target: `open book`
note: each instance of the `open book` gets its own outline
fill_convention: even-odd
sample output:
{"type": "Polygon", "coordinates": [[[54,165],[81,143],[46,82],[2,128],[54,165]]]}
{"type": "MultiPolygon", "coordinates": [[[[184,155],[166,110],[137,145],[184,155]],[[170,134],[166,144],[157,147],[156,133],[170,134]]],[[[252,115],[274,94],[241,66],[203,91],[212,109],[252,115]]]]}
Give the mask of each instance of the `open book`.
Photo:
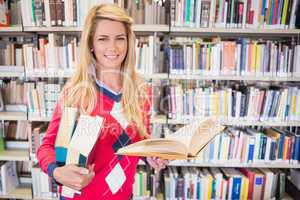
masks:
{"type": "Polygon", "coordinates": [[[224,126],[220,125],[216,118],[210,117],[202,120],[201,121],[197,120],[194,121],[188,125],[184,126],[174,133],[166,136],[166,138],[150,139],[143,140],[129,145],[119,149],[116,154],[122,155],[159,157],[165,159],[186,159],[196,157],[199,152],[218,134],[224,129],[224,126]]]}

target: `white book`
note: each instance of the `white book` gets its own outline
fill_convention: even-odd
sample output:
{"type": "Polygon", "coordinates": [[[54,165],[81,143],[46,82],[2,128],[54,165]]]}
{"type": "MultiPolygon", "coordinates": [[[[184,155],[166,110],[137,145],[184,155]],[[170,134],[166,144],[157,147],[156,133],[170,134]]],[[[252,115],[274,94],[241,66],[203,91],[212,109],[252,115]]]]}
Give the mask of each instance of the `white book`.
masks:
{"type": "Polygon", "coordinates": [[[271,199],[272,185],[274,176],[273,172],[269,169],[265,168],[260,168],[260,172],[261,170],[264,174],[264,188],[263,199],[271,199]]]}
{"type": "Polygon", "coordinates": [[[3,194],[7,194],[15,189],[19,184],[16,167],[16,162],[12,161],[6,161],[1,167],[1,174],[2,192],[3,194]]]}

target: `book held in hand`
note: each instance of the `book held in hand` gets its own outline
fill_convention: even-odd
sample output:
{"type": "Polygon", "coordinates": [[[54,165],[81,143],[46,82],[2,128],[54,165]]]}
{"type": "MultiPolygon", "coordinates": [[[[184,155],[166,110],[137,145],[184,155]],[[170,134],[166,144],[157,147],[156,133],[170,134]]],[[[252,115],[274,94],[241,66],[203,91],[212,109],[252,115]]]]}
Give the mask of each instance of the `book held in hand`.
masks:
{"type": "Polygon", "coordinates": [[[203,119],[202,121],[196,120],[192,122],[188,125],[184,126],[174,133],[166,136],[166,138],[150,139],[146,139],[124,147],[119,149],[116,154],[121,155],[139,156],[152,157],[159,157],[165,159],[187,159],[191,158],[196,157],[199,152],[218,134],[222,131],[225,127],[220,124],[216,118],[211,117],[203,119]]]}

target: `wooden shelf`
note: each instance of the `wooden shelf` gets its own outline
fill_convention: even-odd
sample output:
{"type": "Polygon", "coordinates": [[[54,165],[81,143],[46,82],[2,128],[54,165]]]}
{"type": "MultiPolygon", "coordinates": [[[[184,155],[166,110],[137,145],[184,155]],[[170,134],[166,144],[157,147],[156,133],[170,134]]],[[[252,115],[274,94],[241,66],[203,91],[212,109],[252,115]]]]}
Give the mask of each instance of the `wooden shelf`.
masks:
{"type": "Polygon", "coordinates": [[[263,36],[270,35],[275,36],[277,35],[281,37],[287,37],[296,36],[300,34],[300,29],[257,29],[243,28],[245,29],[239,28],[201,28],[181,27],[171,27],[171,33],[176,35],[177,34],[184,34],[189,33],[201,35],[235,35],[239,36],[243,35],[254,36],[263,36]]]}
{"type": "Polygon", "coordinates": [[[32,190],[30,185],[26,186],[20,186],[18,187],[13,191],[8,194],[2,194],[0,195],[0,199],[32,199],[32,190]]]}
{"type": "MultiPolygon", "coordinates": [[[[252,121],[234,120],[220,120],[220,123],[224,125],[235,126],[300,126],[300,121],[293,121],[285,122],[279,121],[281,122],[275,121],[252,121]]],[[[158,116],[153,116],[151,120],[152,123],[163,124],[170,124],[174,125],[179,124],[188,124],[190,120],[185,120],[169,119],[164,115],[156,115],[158,116]]],[[[195,120],[196,118],[192,119],[195,120]]]]}
{"type": "MultiPolygon", "coordinates": [[[[240,168],[244,167],[251,168],[298,168],[296,169],[300,168],[300,163],[298,164],[293,164],[278,162],[279,163],[274,162],[264,163],[235,163],[230,161],[226,161],[222,163],[208,163],[210,162],[203,163],[192,161],[180,161],[176,160],[178,161],[170,161],[168,165],[169,166],[196,167],[235,167],[240,168]]],[[[144,161],[142,161],[140,160],[138,164],[139,165],[145,165],[144,161]]]]}
{"type": "Polygon", "coordinates": [[[280,162],[276,163],[277,162],[261,163],[236,163],[229,161],[226,164],[226,161],[222,163],[208,163],[210,162],[203,163],[199,163],[191,161],[192,162],[182,161],[171,161],[169,164],[169,166],[182,166],[201,167],[237,167],[260,168],[300,168],[300,164],[292,164],[280,162]]]}
{"type": "Polygon", "coordinates": [[[26,77],[33,78],[67,78],[71,77],[74,72],[75,71],[67,71],[59,70],[55,72],[26,72],[26,77]]]}
{"type": "Polygon", "coordinates": [[[235,76],[217,75],[219,76],[211,75],[196,75],[192,74],[188,75],[182,74],[170,74],[169,77],[169,79],[174,80],[230,80],[249,81],[283,81],[287,82],[300,81],[300,77],[277,77],[259,76],[240,76],[233,75],[235,76]]]}
{"type": "Polygon", "coordinates": [[[57,26],[47,27],[43,26],[39,27],[34,26],[30,27],[29,26],[25,26],[24,29],[25,32],[80,32],[82,31],[82,27],[69,27],[57,26]]]}
{"type": "Polygon", "coordinates": [[[169,32],[169,26],[167,25],[160,24],[156,25],[140,24],[137,24],[133,25],[133,31],[138,32],[169,32]]]}
{"type": "MultiPolygon", "coordinates": [[[[286,122],[282,121],[252,121],[234,120],[220,120],[220,123],[224,125],[235,126],[300,126],[300,121],[290,121],[286,122]]],[[[184,120],[168,119],[168,124],[188,124],[189,122],[188,120],[184,120]]]]}
{"type": "Polygon", "coordinates": [[[0,152],[0,160],[2,160],[9,161],[7,160],[14,161],[29,161],[29,150],[5,150],[2,152],[0,152]]]}
{"type": "Polygon", "coordinates": [[[25,112],[9,112],[3,111],[5,112],[0,112],[0,120],[27,120],[27,113],[25,112]]]}
{"type": "Polygon", "coordinates": [[[0,29],[0,33],[15,32],[22,32],[23,27],[21,26],[23,25],[13,25],[15,26],[5,27],[1,27],[0,29]]]}
{"type": "MultiPolygon", "coordinates": [[[[59,27],[55,26],[53,27],[24,27],[24,31],[27,32],[76,32],[80,33],[82,31],[83,27],[59,27]]],[[[169,29],[168,25],[148,25],[140,24],[137,24],[133,25],[133,31],[136,32],[168,32],[169,30],[169,29]]]]}
{"type": "Polygon", "coordinates": [[[51,117],[46,117],[34,116],[30,116],[29,114],[28,119],[30,121],[45,122],[49,122],[51,119],[51,117]]]}
{"type": "Polygon", "coordinates": [[[156,73],[152,74],[141,74],[139,75],[146,79],[168,79],[168,74],[166,73],[156,73]]]}
{"type": "Polygon", "coordinates": [[[0,77],[23,77],[24,75],[24,66],[6,66],[0,65],[0,77]]]}

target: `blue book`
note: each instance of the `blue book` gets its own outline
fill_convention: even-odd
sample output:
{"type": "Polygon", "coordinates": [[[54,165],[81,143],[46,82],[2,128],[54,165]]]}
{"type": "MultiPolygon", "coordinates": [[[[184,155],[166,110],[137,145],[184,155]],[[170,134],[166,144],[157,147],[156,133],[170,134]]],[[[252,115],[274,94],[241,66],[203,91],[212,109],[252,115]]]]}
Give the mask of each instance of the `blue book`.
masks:
{"type": "Polygon", "coordinates": [[[261,136],[262,142],[261,148],[262,146],[261,151],[261,155],[260,159],[264,159],[265,157],[266,145],[267,141],[267,137],[264,135],[261,136]]]}
{"type": "Polygon", "coordinates": [[[214,142],[210,142],[209,145],[209,160],[213,160],[214,156],[214,142]]]}
{"type": "Polygon", "coordinates": [[[233,177],[232,180],[232,198],[233,200],[237,200],[240,199],[240,195],[242,182],[242,177],[233,177]]]}
{"type": "Polygon", "coordinates": [[[283,157],[283,151],[285,136],[282,134],[280,134],[278,152],[278,159],[282,159],[283,157]]]}
{"type": "Polygon", "coordinates": [[[249,134],[249,141],[250,139],[249,143],[249,147],[248,158],[248,163],[249,161],[253,162],[254,156],[255,141],[255,136],[250,136],[249,134]]]}
{"type": "Polygon", "coordinates": [[[300,150],[300,135],[295,135],[295,139],[293,151],[292,156],[292,160],[299,161],[300,159],[299,160],[300,150]]]}
{"type": "Polygon", "coordinates": [[[271,142],[270,155],[270,160],[276,160],[276,153],[277,145],[276,141],[272,140],[271,142]]]}

